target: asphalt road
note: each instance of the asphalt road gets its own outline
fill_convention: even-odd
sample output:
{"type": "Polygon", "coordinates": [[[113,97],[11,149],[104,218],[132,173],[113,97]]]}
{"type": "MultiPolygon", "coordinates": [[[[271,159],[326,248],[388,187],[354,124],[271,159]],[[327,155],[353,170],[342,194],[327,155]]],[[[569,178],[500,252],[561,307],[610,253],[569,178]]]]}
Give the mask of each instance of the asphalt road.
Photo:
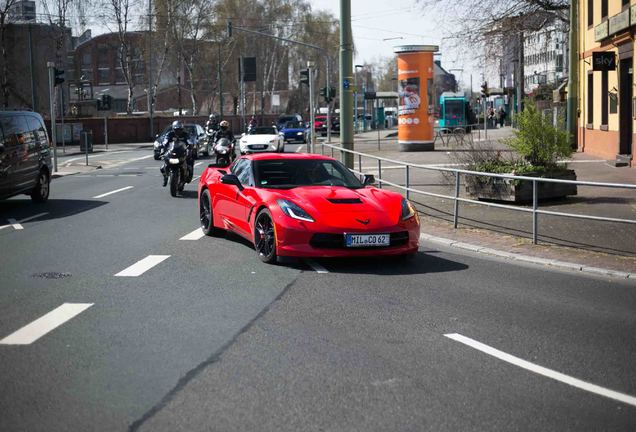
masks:
{"type": "Polygon", "coordinates": [[[0,366],[0,431],[117,430],[379,430],[626,430],[636,430],[636,285],[629,281],[589,277],[423,246],[414,260],[348,260],[292,261],[273,267],[261,263],[248,243],[232,235],[222,238],[197,238],[198,217],[195,186],[189,184],[182,198],[172,198],[161,183],[158,166],[147,149],[91,156],[104,170],[54,179],[50,202],[34,206],[26,196],[0,202],[0,366]]]}

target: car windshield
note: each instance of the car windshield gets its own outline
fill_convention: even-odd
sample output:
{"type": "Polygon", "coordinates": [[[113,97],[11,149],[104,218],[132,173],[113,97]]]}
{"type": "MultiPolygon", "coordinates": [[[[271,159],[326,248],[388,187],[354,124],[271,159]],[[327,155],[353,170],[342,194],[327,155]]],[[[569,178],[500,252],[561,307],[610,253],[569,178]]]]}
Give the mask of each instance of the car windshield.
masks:
{"type": "Polygon", "coordinates": [[[290,121],[285,124],[285,128],[291,129],[295,129],[302,128],[302,126],[300,122],[296,121],[290,121]]]}
{"type": "Polygon", "coordinates": [[[273,160],[260,160],[254,161],[254,173],[257,187],[268,188],[290,189],[301,186],[340,186],[355,189],[364,187],[359,179],[348,169],[338,161],[319,159],[275,159],[273,160]]]}
{"type": "Polygon", "coordinates": [[[277,134],[276,128],[272,127],[257,127],[249,134],[260,135],[273,135],[277,134]]]}

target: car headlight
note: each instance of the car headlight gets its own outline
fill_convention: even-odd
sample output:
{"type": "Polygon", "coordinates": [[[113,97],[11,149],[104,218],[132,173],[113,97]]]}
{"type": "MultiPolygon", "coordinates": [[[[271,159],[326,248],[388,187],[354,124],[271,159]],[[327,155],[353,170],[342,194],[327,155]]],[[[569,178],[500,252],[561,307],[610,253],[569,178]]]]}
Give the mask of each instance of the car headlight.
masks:
{"type": "Polygon", "coordinates": [[[292,218],[304,221],[310,222],[314,222],[314,220],[306,211],[296,204],[291,201],[282,199],[278,199],[277,202],[283,212],[288,216],[292,218]]]}
{"type": "Polygon", "coordinates": [[[401,210],[401,220],[407,220],[415,216],[416,215],[416,211],[412,204],[406,199],[404,198],[402,199],[401,210]]]}
{"type": "Polygon", "coordinates": [[[272,144],[276,143],[278,141],[276,140],[270,140],[269,143],[272,144]]]}
{"type": "Polygon", "coordinates": [[[297,132],[298,137],[299,136],[303,135],[303,132],[297,132]]]}

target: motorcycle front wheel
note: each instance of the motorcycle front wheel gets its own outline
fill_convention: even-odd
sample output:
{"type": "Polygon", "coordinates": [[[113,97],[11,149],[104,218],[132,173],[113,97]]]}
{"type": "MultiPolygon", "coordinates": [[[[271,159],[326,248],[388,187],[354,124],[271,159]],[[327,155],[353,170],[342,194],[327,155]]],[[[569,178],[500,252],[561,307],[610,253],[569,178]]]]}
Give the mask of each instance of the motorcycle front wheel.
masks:
{"type": "Polygon", "coordinates": [[[176,170],[171,170],[169,176],[170,193],[172,197],[176,197],[178,193],[179,189],[179,172],[176,170]]]}

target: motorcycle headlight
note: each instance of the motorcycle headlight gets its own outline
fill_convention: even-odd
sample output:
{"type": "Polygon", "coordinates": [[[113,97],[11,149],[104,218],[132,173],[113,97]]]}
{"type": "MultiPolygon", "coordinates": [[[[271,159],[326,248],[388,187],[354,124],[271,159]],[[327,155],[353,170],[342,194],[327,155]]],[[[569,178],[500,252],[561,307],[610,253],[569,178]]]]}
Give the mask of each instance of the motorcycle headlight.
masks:
{"type": "Polygon", "coordinates": [[[404,198],[402,199],[401,210],[401,220],[407,220],[415,216],[416,215],[416,211],[412,204],[407,200],[404,198]]]}
{"type": "Polygon", "coordinates": [[[283,212],[288,216],[292,218],[304,221],[310,222],[314,222],[314,220],[306,211],[296,204],[288,200],[278,199],[277,202],[283,212]]]}

